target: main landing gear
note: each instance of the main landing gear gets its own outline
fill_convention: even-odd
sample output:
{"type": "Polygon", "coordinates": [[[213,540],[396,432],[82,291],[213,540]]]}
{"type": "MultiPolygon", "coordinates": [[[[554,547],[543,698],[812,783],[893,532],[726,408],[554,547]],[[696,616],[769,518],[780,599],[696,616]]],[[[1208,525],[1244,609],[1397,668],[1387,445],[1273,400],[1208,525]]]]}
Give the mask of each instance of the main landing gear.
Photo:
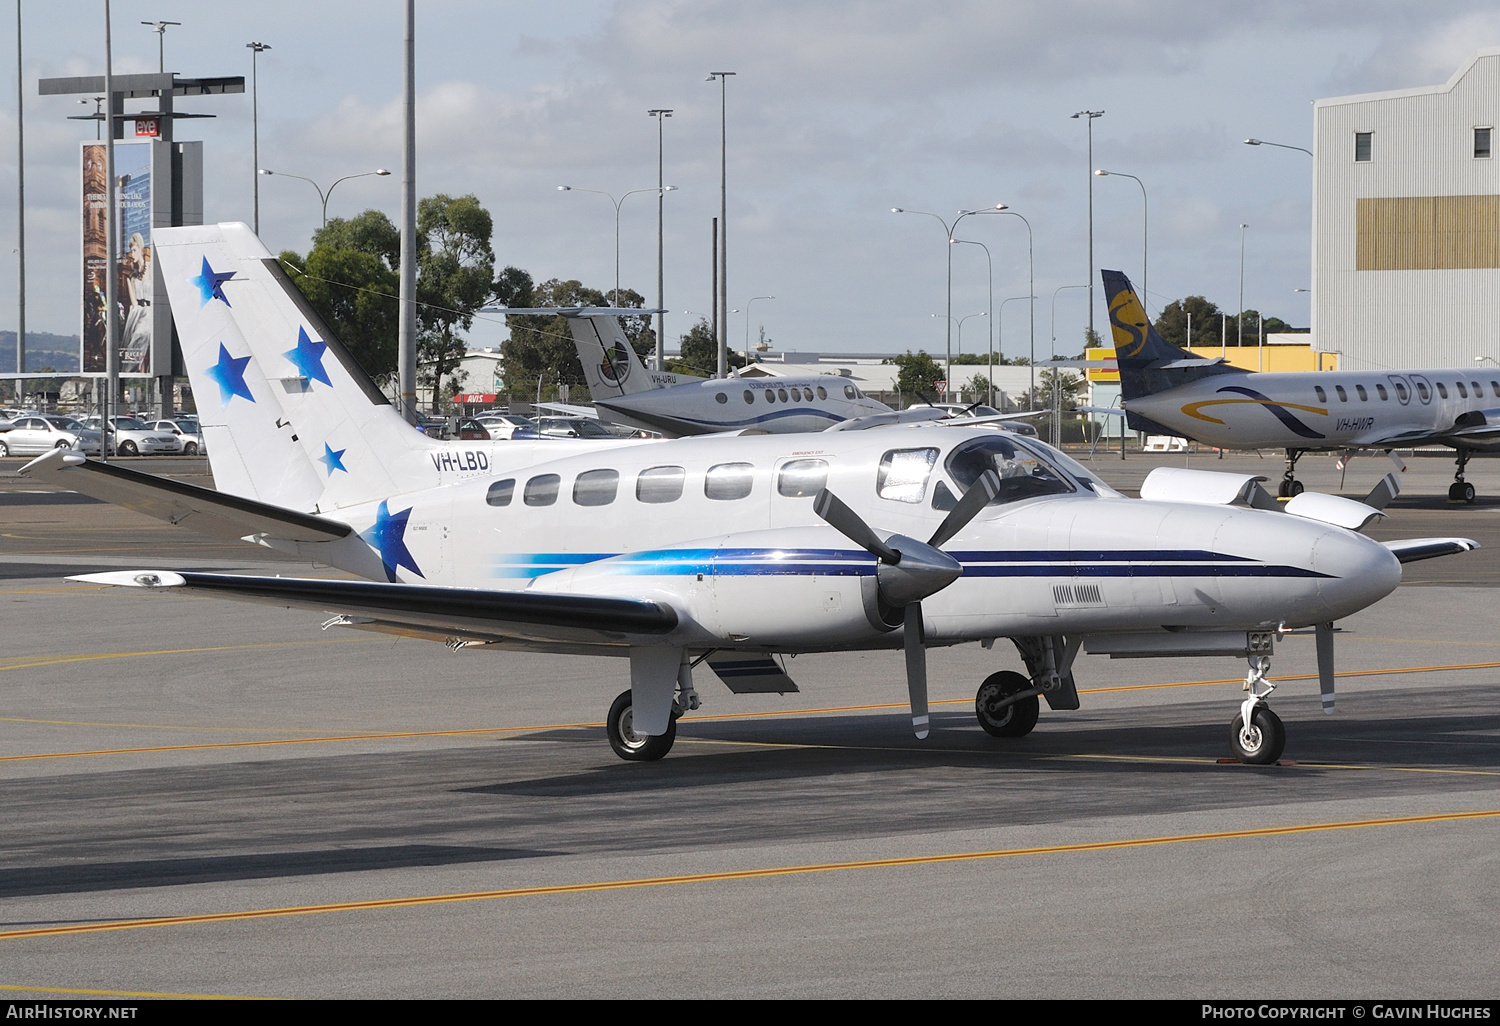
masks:
{"type": "Polygon", "coordinates": [[[1465,481],[1465,468],[1468,461],[1471,457],[1471,451],[1459,447],[1457,451],[1457,466],[1454,483],[1450,487],[1448,494],[1449,501],[1473,504],[1476,499],[1476,491],[1473,485],[1465,481]]]}
{"type": "Polygon", "coordinates": [[[660,735],[638,735],[633,732],[632,691],[627,689],[614,700],[607,716],[606,731],[611,746],[618,756],[628,761],[654,761],[663,758],[670,750],[675,740],[677,721],[681,714],[680,706],[674,702],[667,732],[660,735]]]}
{"type": "Polygon", "coordinates": [[[1286,469],[1283,478],[1278,487],[1278,496],[1282,498],[1290,498],[1301,494],[1304,490],[1302,483],[1297,481],[1294,476],[1296,464],[1304,450],[1292,449],[1286,449],[1286,469]]]}

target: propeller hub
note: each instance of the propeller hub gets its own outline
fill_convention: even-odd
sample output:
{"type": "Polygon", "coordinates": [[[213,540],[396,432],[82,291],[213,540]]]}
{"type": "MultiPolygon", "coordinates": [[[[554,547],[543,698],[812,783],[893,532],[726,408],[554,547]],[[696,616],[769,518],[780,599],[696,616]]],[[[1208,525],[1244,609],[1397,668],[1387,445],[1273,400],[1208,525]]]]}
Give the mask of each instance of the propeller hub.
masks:
{"type": "Polygon", "coordinates": [[[881,598],[890,606],[899,608],[921,600],[945,588],[962,575],[962,566],[956,559],[939,549],[922,541],[897,534],[885,538],[885,544],[900,553],[900,562],[888,563],[883,560],[878,564],[877,577],[881,598]]]}

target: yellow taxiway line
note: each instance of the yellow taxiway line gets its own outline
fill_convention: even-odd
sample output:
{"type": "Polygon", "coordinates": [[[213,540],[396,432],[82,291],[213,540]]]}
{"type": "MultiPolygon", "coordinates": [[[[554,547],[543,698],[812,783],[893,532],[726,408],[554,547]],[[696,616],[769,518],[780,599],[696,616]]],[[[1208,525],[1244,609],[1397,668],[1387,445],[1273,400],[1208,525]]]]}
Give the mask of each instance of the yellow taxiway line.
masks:
{"type": "Polygon", "coordinates": [[[273,1000],[275,999],[244,996],[171,992],[130,991],[101,989],[67,988],[13,985],[0,985],[0,992],[10,992],[87,997],[163,999],[228,1000],[273,1000]]]}
{"type": "Polygon", "coordinates": [[[164,927],[242,921],[293,916],[388,909],[506,899],[771,878],[811,874],[969,862],[1007,858],[1109,851],[1176,844],[1300,835],[1347,830],[1500,818],[1500,809],[1318,823],[1056,845],[880,859],[780,866],[717,872],[443,894],[312,905],[279,907],[182,916],[171,916],[5,931],[0,931],[0,941],[164,927]]]}

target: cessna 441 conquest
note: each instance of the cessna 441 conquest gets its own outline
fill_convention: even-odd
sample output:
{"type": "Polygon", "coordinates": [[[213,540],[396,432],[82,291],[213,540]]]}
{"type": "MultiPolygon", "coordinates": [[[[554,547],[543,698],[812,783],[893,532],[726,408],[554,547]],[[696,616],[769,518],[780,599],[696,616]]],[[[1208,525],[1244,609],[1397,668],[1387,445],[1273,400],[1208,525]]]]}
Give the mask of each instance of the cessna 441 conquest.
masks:
{"type": "Polygon", "coordinates": [[[1234,752],[1247,763],[1275,762],[1286,734],[1268,705],[1270,656],[1281,632],[1313,626],[1325,709],[1333,708],[1333,622],[1385,597],[1400,583],[1402,562],[1475,548],[1464,538],[1377,542],[1358,532],[1379,510],[1348,499],[1308,492],[1278,507],[1253,477],[1158,468],[1134,500],[1118,494],[1069,457],[1036,441],[964,420],[813,433],[611,442],[438,442],[416,432],[396,413],[325,327],[245,224],[158,229],[155,242],[200,412],[218,492],[173,482],[60,450],[29,463],[26,474],[218,537],[243,539],[350,570],[367,581],[241,576],[166,570],[113,571],[79,578],[98,583],[253,600],[335,613],[327,624],[470,646],[627,656],[630,685],[608,711],[607,737],[624,759],[660,759],[673,744],[677,716],[700,707],[693,671],[705,666],[737,693],[797,690],[773,655],[880,648],[903,649],[916,736],[928,734],[926,648],[1010,638],[1029,672],[996,671],[977,687],[978,723],[997,738],[1021,738],[1036,726],[1041,698],[1055,711],[1079,707],[1072,666],[1079,651],[1124,656],[1232,655],[1248,659],[1247,692],[1230,729],[1234,752]]]}

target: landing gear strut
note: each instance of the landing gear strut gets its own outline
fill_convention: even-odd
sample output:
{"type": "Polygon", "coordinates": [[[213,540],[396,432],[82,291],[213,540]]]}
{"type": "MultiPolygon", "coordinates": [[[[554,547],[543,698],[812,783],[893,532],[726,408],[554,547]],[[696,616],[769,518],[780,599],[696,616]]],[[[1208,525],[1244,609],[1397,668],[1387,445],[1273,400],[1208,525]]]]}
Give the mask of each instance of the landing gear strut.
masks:
{"type": "Polygon", "coordinates": [[[1295,467],[1304,450],[1292,449],[1287,449],[1286,468],[1284,476],[1278,487],[1278,496],[1284,498],[1294,497],[1304,492],[1304,486],[1299,482],[1295,480],[1295,467]]]}
{"type": "Polygon", "coordinates": [[[1231,746],[1241,762],[1253,765],[1271,765],[1278,760],[1284,749],[1286,738],[1285,729],[1280,719],[1264,702],[1275,689],[1276,685],[1265,678],[1270,666],[1269,656],[1253,654],[1249,656],[1250,668],[1245,684],[1248,695],[1231,724],[1231,746]]]}
{"type": "Polygon", "coordinates": [[[1470,451],[1460,447],[1457,451],[1457,468],[1455,476],[1455,481],[1450,487],[1448,495],[1449,501],[1473,504],[1476,498],[1476,491],[1473,485],[1465,481],[1465,468],[1468,461],[1471,457],[1470,451]]]}

